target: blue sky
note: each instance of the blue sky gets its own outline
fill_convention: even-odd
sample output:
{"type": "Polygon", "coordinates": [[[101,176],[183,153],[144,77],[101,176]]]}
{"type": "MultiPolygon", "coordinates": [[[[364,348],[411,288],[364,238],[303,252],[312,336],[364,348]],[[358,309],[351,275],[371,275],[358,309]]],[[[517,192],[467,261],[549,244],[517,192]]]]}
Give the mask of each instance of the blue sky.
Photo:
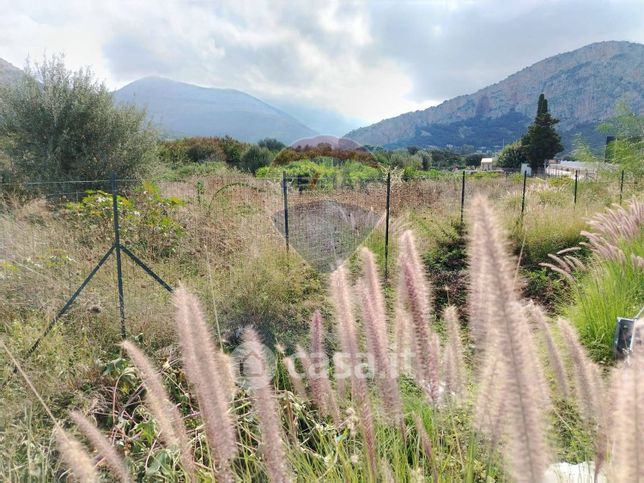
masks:
{"type": "Polygon", "coordinates": [[[356,122],[372,122],[411,110],[422,109],[452,97],[476,91],[546,57],[601,40],[625,40],[644,42],[644,5],[642,0],[480,0],[376,1],[306,0],[230,0],[212,1],[190,0],[114,0],[93,2],[85,0],[14,1],[0,0],[0,56],[21,68],[28,56],[37,62],[45,54],[64,53],[69,67],[91,66],[95,73],[114,89],[145,75],[160,75],[205,86],[236,88],[283,106],[297,106],[302,110],[324,110],[339,113],[356,122]]]}

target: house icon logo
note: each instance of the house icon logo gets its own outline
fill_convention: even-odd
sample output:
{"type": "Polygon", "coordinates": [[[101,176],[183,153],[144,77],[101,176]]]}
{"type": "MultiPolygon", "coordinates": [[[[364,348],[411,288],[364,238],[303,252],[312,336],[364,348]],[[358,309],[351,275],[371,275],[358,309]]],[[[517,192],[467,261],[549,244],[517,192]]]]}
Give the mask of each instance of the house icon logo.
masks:
{"type": "Polygon", "coordinates": [[[233,374],[238,385],[244,388],[257,389],[269,385],[275,372],[276,360],[274,353],[266,346],[262,344],[251,344],[244,342],[237,347],[231,354],[233,362],[233,374]]]}

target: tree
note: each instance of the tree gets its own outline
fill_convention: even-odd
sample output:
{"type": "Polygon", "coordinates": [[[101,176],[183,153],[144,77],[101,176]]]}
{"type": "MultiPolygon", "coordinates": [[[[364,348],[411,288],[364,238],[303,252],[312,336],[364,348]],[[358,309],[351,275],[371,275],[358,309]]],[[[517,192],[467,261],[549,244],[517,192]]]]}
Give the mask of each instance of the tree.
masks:
{"type": "Polygon", "coordinates": [[[121,177],[135,177],[143,175],[155,157],[157,135],[145,119],[145,113],[131,106],[115,106],[111,94],[105,85],[94,80],[92,72],[86,68],[74,72],[66,69],[62,57],[56,56],[34,67],[27,65],[24,76],[13,86],[4,87],[0,92],[0,137],[4,138],[4,149],[11,161],[12,170],[17,174],[33,180],[103,179],[114,171],[121,177]]]}
{"type": "Polygon", "coordinates": [[[624,103],[620,103],[617,107],[615,117],[599,126],[597,130],[607,135],[612,135],[613,139],[607,143],[606,147],[605,160],[611,162],[619,163],[626,171],[630,171],[639,176],[644,175],[644,116],[638,116],[624,103]]]}
{"type": "Polygon", "coordinates": [[[264,147],[270,150],[270,151],[277,152],[285,148],[285,144],[278,140],[273,138],[265,138],[257,142],[259,147],[264,147]]]}
{"type": "Polygon", "coordinates": [[[505,146],[504,147],[498,157],[497,164],[499,167],[506,168],[520,168],[522,163],[526,160],[521,144],[522,141],[518,140],[505,146]]]}
{"type": "Polygon", "coordinates": [[[265,147],[261,147],[257,145],[251,145],[242,156],[239,165],[240,169],[254,173],[258,169],[262,167],[267,166],[272,162],[273,155],[269,149],[265,147]]]}
{"type": "Polygon", "coordinates": [[[476,167],[480,166],[483,155],[481,154],[470,154],[465,157],[465,162],[466,166],[472,167],[476,167]]]}
{"type": "Polygon", "coordinates": [[[537,114],[533,123],[529,127],[527,133],[521,138],[521,144],[524,155],[532,168],[537,169],[543,167],[545,161],[563,150],[561,139],[554,127],[559,121],[551,116],[548,110],[548,103],[543,93],[539,96],[537,114]]]}

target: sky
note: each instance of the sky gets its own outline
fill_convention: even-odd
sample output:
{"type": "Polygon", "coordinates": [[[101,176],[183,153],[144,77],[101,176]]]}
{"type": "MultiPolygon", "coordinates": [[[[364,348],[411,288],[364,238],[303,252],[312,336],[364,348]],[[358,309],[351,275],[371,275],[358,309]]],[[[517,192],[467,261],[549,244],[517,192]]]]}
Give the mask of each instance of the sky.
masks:
{"type": "Polygon", "coordinates": [[[602,40],[626,40],[644,43],[644,0],[288,0],[54,0],[32,1],[0,0],[0,57],[22,68],[27,58],[37,62],[45,55],[63,53],[69,68],[91,67],[99,79],[115,89],[143,76],[156,75],[205,86],[239,89],[286,109],[302,118],[339,115],[348,125],[370,123],[408,111],[426,108],[458,95],[472,93],[546,57],[602,40]]]}

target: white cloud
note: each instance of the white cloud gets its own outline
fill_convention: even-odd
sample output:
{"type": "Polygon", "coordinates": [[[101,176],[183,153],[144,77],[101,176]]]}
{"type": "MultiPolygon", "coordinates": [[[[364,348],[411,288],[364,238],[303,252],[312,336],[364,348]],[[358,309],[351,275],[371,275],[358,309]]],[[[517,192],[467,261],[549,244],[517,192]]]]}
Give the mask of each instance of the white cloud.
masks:
{"type": "Polygon", "coordinates": [[[38,61],[44,53],[64,52],[70,67],[89,66],[113,88],[145,75],[161,75],[201,85],[236,88],[256,95],[331,110],[369,122],[433,104],[448,97],[474,91],[544,57],[595,41],[613,39],[644,41],[644,13],[638,0],[526,0],[522,1],[486,0],[369,1],[363,0],[163,0],[115,0],[111,1],[49,0],[20,2],[0,0],[0,56],[21,67],[27,55],[38,61]]]}

